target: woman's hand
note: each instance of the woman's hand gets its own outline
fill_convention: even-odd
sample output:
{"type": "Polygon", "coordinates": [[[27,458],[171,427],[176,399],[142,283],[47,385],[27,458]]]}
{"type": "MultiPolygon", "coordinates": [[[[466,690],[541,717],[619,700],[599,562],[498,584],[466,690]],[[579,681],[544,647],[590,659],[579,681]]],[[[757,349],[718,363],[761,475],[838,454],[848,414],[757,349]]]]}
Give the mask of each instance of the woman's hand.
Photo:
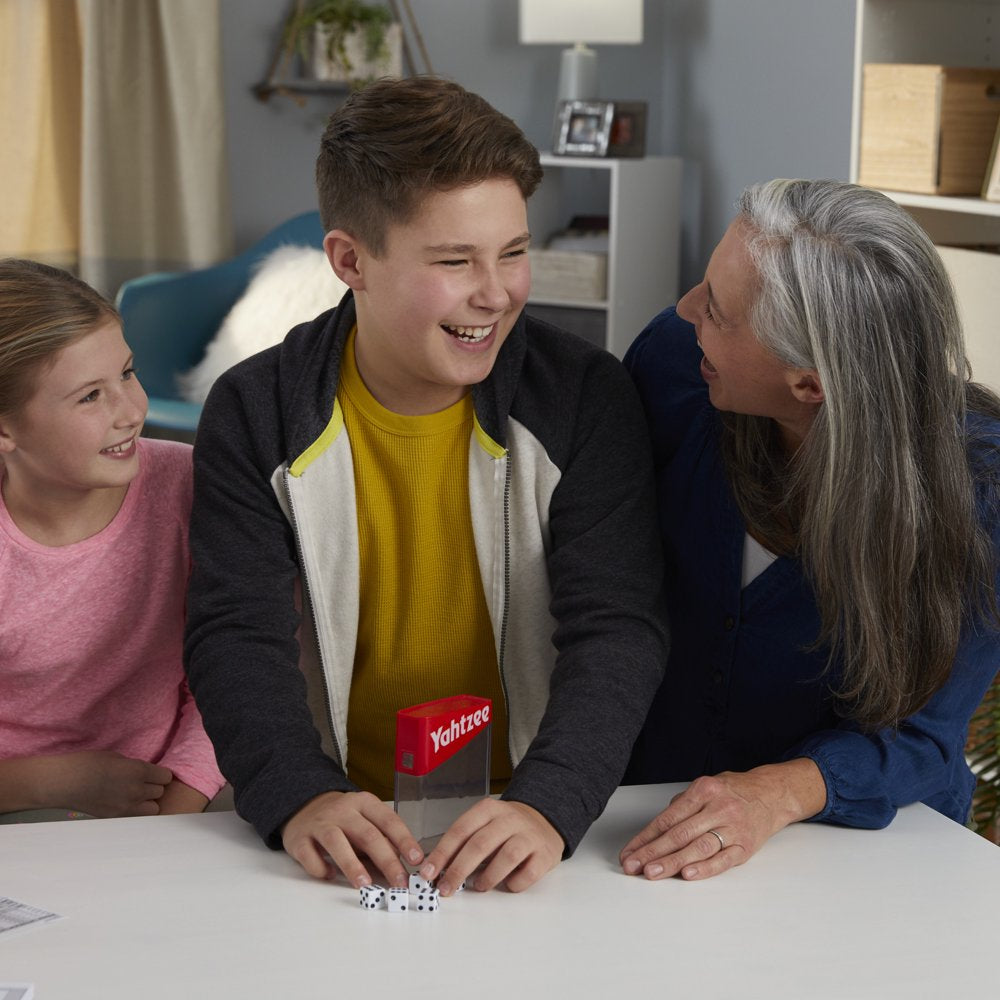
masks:
{"type": "Polygon", "coordinates": [[[679,874],[688,881],[714,876],[748,860],[769,838],[789,824],[820,813],[827,797],[822,775],[813,761],[802,758],[779,764],[767,765],[744,772],[724,772],[715,776],[699,778],[671,800],[670,804],[624,847],[619,857],[626,874],[640,874],[653,881],[679,874]]]}

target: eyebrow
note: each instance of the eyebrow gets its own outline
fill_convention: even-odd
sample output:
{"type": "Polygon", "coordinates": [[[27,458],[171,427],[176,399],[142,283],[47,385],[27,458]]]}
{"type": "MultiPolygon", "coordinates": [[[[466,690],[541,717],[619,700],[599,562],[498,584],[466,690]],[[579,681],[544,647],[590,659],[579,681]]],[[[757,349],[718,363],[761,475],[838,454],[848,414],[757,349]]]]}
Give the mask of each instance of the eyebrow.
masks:
{"type": "MultiPolygon", "coordinates": [[[[63,398],[67,399],[78,395],[91,387],[102,385],[106,380],[102,378],[97,379],[93,379],[83,383],[66,394],[63,398]]],[[[134,364],[134,354],[130,353],[122,368],[123,372],[134,364]]]]}
{"type": "Polygon", "coordinates": [[[711,284],[706,281],[708,298],[709,303],[713,313],[717,318],[725,323],[729,323],[725,316],[719,307],[718,302],[714,295],[711,284]]]}
{"type": "MultiPolygon", "coordinates": [[[[457,244],[441,244],[424,247],[427,252],[437,254],[469,254],[475,252],[481,248],[473,244],[455,243],[457,244]]],[[[500,250],[506,250],[523,243],[530,241],[530,232],[524,232],[508,241],[500,250]]]]}

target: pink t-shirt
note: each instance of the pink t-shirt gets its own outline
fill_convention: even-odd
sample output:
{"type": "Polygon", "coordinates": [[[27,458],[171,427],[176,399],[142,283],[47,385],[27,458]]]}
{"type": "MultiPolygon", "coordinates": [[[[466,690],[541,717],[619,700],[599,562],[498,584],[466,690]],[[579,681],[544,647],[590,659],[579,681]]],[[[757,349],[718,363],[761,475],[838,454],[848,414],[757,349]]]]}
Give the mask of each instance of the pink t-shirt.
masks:
{"type": "Polygon", "coordinates": [[[224,782],[183,674],[182,649],[186,586],[189,572],[188,521],[191,505],[192,467],[190,446],[170,441],[139,439],[139,470],[115,519],[98,534],[73,545],[52,548],[33,541],[19,530],[0,499],[0,758],[49,755],[86,750],[110,750],[170,768],[178,779],[212,799],[224,782]]]}

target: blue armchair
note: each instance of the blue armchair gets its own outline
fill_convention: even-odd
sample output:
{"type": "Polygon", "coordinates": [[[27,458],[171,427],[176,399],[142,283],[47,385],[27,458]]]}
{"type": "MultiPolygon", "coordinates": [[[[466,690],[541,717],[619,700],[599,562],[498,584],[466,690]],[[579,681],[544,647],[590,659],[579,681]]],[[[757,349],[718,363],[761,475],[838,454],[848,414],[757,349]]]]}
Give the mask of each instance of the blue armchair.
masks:
{"type": "Polygon", "coordinates": [[[176,381],[177,375],[196,366],[223,319],[248,286],[256,262],[283,243],[321,247],[324,235],[318,212],[307,212],[282,223],[242,254],[212,267],[188,272],[154,273],[123,282],[115,302],[122,316],[125,339],[134,353],[136,372],[150,400],[146,425],[186,433],[196,430],[202,406],[181,398],[176,381]]]}

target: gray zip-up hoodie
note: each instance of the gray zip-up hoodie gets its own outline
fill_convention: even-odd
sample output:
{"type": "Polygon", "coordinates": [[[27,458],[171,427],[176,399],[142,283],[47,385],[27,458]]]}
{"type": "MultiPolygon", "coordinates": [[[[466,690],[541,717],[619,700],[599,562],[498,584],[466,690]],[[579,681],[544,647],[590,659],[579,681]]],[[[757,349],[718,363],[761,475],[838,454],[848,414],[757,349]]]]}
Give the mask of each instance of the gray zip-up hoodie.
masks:
{"type": "MultiPolygon", "coordinates": [[[[469,487],[474,537],[510,720],[508,738],[515,771],[504,797],[530,804],[548,818],[572,852],[617,785],[667,660],[661,594],[662,571],[646,425],[631,381],[616,359],[577,338],[522,315],[501,349],[490,377],[472,389],[476,421],[469,448],[469,487]]],[[[193,562],[186,646],[187,675],[224,774],[234,787],[237,809],[272,847],[281,847],[281,826],[310,799],[325,791],[354,788],[345,776],[347,713],[357,631],[359,567],[355,489],[350,445],[336,396],[341,353],[356,316],[350,292],[338,308],[292,330],[283,342],[233,368],[217,382],[205,406],[195,445],[195,492],[191,534],[193,562]]]]}

